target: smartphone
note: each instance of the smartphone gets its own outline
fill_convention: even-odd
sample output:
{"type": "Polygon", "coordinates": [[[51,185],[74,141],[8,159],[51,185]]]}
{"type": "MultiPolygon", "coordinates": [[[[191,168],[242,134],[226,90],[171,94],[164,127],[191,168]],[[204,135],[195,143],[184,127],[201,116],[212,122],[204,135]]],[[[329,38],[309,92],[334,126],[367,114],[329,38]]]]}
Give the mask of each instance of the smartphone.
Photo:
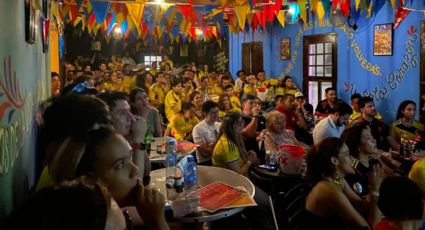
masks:
{"type": "Polygon", "coordinates": [[[276,171],[277,167],[272,165],[270,165],[260,164],[259,166],[260,168],[268,170],[268,171],[272,171],[272,172],[276,171]]]}

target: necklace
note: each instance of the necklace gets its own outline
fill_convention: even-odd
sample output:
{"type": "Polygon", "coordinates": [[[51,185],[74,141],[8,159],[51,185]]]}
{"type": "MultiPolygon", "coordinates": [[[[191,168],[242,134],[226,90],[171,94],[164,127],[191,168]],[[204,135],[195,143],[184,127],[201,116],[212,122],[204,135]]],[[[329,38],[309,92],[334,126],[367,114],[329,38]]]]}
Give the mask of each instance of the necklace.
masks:
{"type": "Polygon", "coordinates": [[[413,121],[413,119],[407,123],[403,121],[405,120],[402,118],[401,119],[401,123],[405,126],[409,128],[412,127],[414,119],[413,121]]]}

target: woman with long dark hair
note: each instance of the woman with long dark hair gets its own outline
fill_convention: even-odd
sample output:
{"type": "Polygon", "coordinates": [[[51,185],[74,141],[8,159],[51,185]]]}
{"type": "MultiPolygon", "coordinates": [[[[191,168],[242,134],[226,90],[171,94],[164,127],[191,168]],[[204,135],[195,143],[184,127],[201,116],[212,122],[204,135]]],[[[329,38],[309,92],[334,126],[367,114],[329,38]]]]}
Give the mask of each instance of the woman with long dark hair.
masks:
{"type": "Polygon", "coordinates": [[[401,138],[409,140],[413,139],[419,136],[423,133],[425,128],[424,125],[415,119],[416,113],[416,102],[409,100],[404,100],[399,106],[397,112],[396,119],[393,123],[391,128],[391,132],[393,136],[396,140],[400,142],[401,138]]]}
{"type": "Polygon", "coordinates": [[[163,132],[162,133],[161,121],[161,117],[158,110],[149,104],[149,102],[146,91],[140,88],[136,88],[131,91],[129,96],[130,102],[132,106],[133,114],[144,118],[147,120],[149,127],[154,137],[161,137],[163,132]]]}
{"type": "Polygon", "coordinates": [[[219,167],[227,168],[231,170],[244,175],[248,175],[248,171],[251,165],[256,162],[257,158],[255,151],[247,151],[246,152],[242,135],[242,131],[244,124],[241,114],[237,112],[231,112],[224,117],[220,131],[218,140],[213,151],[213,165],[219,167]]]}
{"type": "Polygon", "coordinates": [[[374,166],[371,176],[370,182],[369,199],[363,200],[357,196],[344,179],[345,175],[354,173],[348,147],[341,139],[333,137],[329,137],[314,146],[308,154],[307,159],[308,176],[313,187],[307,197],[306,202],[305,229],[312,229],[341,230],[350,228],[359,229],[371,229],[379,220],[379,213],[376,202],[377,202],[378,190],[382,180],[382,169],[378,166],[374,166]],[[368,220],[362,217],[358,210],[365,207],[369,207],[369,216],[368,220]]]}

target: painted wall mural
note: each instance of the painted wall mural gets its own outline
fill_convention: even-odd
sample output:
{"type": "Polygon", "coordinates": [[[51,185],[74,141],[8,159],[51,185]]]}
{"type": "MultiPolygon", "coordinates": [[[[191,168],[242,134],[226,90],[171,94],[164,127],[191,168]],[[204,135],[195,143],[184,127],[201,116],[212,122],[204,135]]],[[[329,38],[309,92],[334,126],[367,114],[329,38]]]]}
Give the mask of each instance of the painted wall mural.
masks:
{"type": "MultiPolygon", "coordinates": [[[[286,75],[292,76],[295,83],[301,89],[303,85],[303,36],[322,35],[333,33],[337,34],[338,54],[337,58],[338,66],[337,72],[338,76],[337,82],[338,96],[349,103],[351,94],[356,92],[373,97],[376,101],[377,108],[387,122],[392,122],[395,118],[397,107],[403,100],[410,99],[419,104],[419,36],[417,31],[421,20],[425,20],[424,14],[420,11],[411,11],[392,33],[393,41],[392,56],[374,56],[373,50],[374,44],[374,26],[393,23],[395,16],[394,9],[389,2],[385,2],[379,12],[374,16],[358,24],[356,31],[344,21],[334,21],[324,20],[322,24],[316,21],[303,24],[287,25],[283,28],[278,24],[268,27],[262,31],[257,31],[252,34],[231,34],[229,40],[229,50],[230,70],[233,75],[241,68],[241,47],[244,42],[263,42],[264,68],[268,77],[281,78],[286,75]],[[280,39],[288,36],[291,40],[291,60],[280,60],[280,39]]],[[[425,10],[425,2],[411,8],[425,10]]]]}
{"type": "MultiPolygon", "coordinates": [[[[333,23],[339,26],[335,27],[344,33],[349,41],[351,40],[351,45],[360,64],[362,68],[366,70],[372,74],[376,76],[381,76],[382,74],[380,68],[377,64],[373,64],[368,60],[366,58],[361,49],[359,42],[354,39],[354,35],[352,30],[345,24],[342,21],[333,23]]],[[[289,74],[293,68],[293,66],[297,64],[298,53],[297,49],[302,43],[304,33],[310,30],[314,29],[318,27],[321,28],[333,26],[329,20],[324,20],[322,24],[318,21],[310,22],[303,25],[298,31],[295,37],[295,43],[294,41],[295,48],[294,52],[291,58],[289,63],[280,75],[280,78],[282,78],[289,74]]],[[[341,20],[339,19],[333,19],[336,20],[341,20]]]]}
{"type": "Polygon", "coordinates": [[[34,92],[25,92],[21,91],[21,85],[19,76],[16,75],[16,71],[11,60],[11,56],[3,59],[3,70],[0,75],[0,141],[0,177],[7,174],[13,167],[17,158],[19,155],[24,144],[26,136],[29,134],[32,123],[32,119],[34,115],[34,107],[45,95],[38,89],[47,88],[42,86],[41,81],[38,81],[37,87],[32,88],[34,92]],[[33,96],[35,92],[36,97],[33,96]]]}
{"type": "Polygon", "coordinates": [[[418,56],[415,48],[415,44],[418,40],[418,36],[417,31],[413,26],[410,26],[406,33],[408,35],[407,39],[404,44],[405,50],[401,61],[399,65],[395,70],[385,77],[386,86],[382,87],[375,87],[371,89],[367,89],[360,93],[355,84],[351,83],[351,84],[346,83],[345,91],[350,91],[351,94],[358,93],[374,98],[374,100],[379,101],[385,100],[390,92],[394,92],[398,90],[400,85],[403,81],[405,79],[406,75],[412,68],[416,68],[418,65],[418,56]]]}

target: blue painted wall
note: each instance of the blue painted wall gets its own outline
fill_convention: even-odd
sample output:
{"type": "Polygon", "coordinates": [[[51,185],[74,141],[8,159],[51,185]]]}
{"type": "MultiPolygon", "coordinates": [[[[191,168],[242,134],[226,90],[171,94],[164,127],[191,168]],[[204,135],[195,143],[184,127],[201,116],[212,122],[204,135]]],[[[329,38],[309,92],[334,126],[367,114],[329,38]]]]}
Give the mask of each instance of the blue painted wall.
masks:
{"type": "MultiPolygon", "coordinates": [[[[337,33],[338,57],[338,75],[337,88],[339,97],[349,103],[351,94],[356,91],[362,94],[369,94],[375,98],[375,103],[387,122],[393,122],[398,106],[403,100],[410,99],[416,101],[419,105],[420,37],[420,22],[425,19],[423,12],[411,12],[393,33],[393,56],[373,56],[373,36],[374,24],[393,23],[395,10],[391,6],[389,0],[382,5],[375,16],[368,20],[364,19],[359,21],[359,28],[354,32],[345,25],[336,27],[329,24],[322,27],[315,23],[303,26],[299,24],[287,25],[283,28],[275,21],[274,26],[268,25],[266,30],[249,33],[230,34],[229,43],[229,67],[233,77],[241,67],[242,42],[263,41],[264,69],[268,77],[278,78],[286,74],[292,76],[297,86],[301,89],[303,72],[302,44],[303,36],[333,33],[337,33]],[[291,61],[280,61],[280,38],[291,37],[291,61]],[[350,87],[346,88],[347,83],[350,87]],[[362,68],[362,59],[364,63],[362,68]]],[[[415,1],[407,7],[425,10],[425,1],[415,1]]]]}

